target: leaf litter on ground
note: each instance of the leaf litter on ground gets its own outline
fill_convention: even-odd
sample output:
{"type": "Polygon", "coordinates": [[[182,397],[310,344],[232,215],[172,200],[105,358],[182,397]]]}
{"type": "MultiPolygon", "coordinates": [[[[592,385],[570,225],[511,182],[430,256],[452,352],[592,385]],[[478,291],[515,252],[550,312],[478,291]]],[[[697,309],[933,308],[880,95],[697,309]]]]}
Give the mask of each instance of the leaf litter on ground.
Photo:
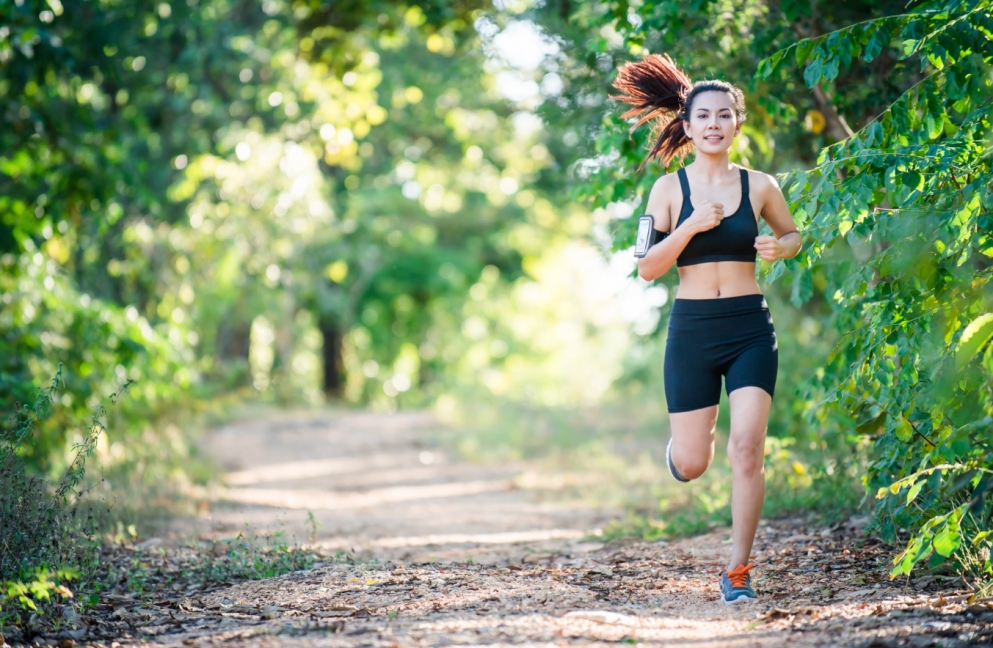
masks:
{"type": "Polygon", "coordinates": [[[669,543],[630,540],[585,545],[581,552],[568,544],[525,563],[516,559],[518,548],[508,547],[505,560],[490,564],[382,561],[371,555],[348,559],[311,554],[307,568],[264,579],[227,578],[221,564],[213,565],[210,580],[194,567],[206,559],[221,561],[211,547],[113,547],[102,556],[111,571],[140,561],[145,567],[142,592],[129,591],[126,577],[100,596],[100,603],[77,618],[77,628],[37,628],[33,635],[8,633],[8,643],[68,642],[105,646],[114,644],[191,645],[221,641],[231,645],[252,643],[264,636],[278,636],[281,642],[341,636],[341,645],[354,645],[385,635],[400,646],[416,643],[553,642],[564,638],[663,645],[677,639],[709,641],[762,629],[757,645],[813,645],[865,646],[900,637],[907,641],[941,640],[943,645],[968,645],[993,639],[993,600],[972,596],[957,580],[927,576],[910,580],[888,580],[889,549],[851,528],[811,529],[803,519],[773,521],[760,528],[756,549],[758,603],[727,607],[720,602],[716,581],[728,533],[725,529],[669,543]]]}

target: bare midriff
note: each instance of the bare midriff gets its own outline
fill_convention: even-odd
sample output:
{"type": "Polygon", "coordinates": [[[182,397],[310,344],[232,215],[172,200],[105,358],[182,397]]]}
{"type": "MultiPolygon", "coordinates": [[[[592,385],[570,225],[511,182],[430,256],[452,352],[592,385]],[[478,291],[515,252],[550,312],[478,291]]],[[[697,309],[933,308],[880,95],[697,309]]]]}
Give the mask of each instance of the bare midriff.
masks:
{"type": "Polygon", "coordinates": [[[761,293],[760,289],[755,277],[755,263],[740,261],[721,261],[696,264],[677,268],[680,280],[676,298],[693,300],[732,297],[761,293]]]}

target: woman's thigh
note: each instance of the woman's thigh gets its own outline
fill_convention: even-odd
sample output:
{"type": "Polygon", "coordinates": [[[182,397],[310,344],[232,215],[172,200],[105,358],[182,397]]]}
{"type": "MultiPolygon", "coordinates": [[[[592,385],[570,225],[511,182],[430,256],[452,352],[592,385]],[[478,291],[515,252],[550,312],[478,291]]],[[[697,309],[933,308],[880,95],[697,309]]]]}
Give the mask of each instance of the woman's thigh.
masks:
{"type": "Polygon", "coordinates": [[[672,454],[674,462],[681,464],[684,460],[695,463],[704,461],[707,466],[713,458],[714,448],[715,429],[718,413],[717,405],[695,410],[669,414],[670,429],[673,440],[672,454]]]}

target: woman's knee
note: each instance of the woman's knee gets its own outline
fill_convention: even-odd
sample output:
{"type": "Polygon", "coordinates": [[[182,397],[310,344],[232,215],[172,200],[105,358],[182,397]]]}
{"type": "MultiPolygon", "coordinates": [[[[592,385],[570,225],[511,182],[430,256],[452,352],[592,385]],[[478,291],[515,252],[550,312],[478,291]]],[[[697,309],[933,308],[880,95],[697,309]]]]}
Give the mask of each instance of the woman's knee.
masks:
{"type": "Polygon", "coordinates": [[[673,463],[681,476],[691,480],[698,478],[705,473],[712,461],[712,457],[693,454],[683,457],[679,456],[674,452],[672,457],[673,463]]]}
{"type": "Polygon", "coordinates": [[[729,444],[729,456],[733,468],[748,473],[761,472],[764,466],[764,434],[759,438],[754,437],[758,435],[743,434],[739,435],[732,434],[729,444]]]}

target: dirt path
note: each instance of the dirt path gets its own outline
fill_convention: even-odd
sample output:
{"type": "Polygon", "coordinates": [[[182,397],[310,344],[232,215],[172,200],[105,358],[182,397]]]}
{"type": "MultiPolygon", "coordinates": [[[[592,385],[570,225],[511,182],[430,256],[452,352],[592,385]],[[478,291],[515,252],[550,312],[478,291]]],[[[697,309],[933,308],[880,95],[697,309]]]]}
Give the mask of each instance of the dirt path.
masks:
{"type": "MultiPolygon", "coordinates": [[[[888,554],[861,533],[862,520],[824,529],[799,520],[763,522],[756,541],[757,587],[763,599],[756,603],[725,607],[719,599],[715,576],[729,548],[728,529],[676,542],[591,541],[589,535],[619,512],[541,501],[539,489],[520,487],[521,465],[482,466],[462,464],[427,444],[433,422],[423,414],[384,415],[343,413],[278,417],[229,425],[210,434],[203,446],[227,471],[227,489],[214,493],[201,519],[175,527],[177,535],[195,533],[207,541],[230,537],[246,527],[271,530],[279,524],[298,538],[307,538],[308,511],[320,522],[313,542],[329,554],[348,551],[310,569],[267,580],[216,585],[152,603],[124,602],[90,633],[113,648],[111,641],[177,646],[221,645],[286,646],[592,646],[624,642],[664,646],[956,646],[993,644],[993,602],[955,593],[953,583],[930,577],[909,583],[888,581],[888,554]]],[[[168,560],[167,553],[145,550],[144,561],[168,560]]]]}
{"type": "Polygon", "coordinates": [[[454,461],[428,442],[437,423],[426,413],[374,414],[345,412],[333,415],[283,415],[255,422],[241,422],[215,430],[200,446],[224,468],[227,489],[211,494],[210,512],[194,528],[201,537],[223,538],[233,536],[246,527],[273,530],[279,526],[299,541],[308,542],[329,553],[344,551],[364,560],[467,561],[493,564],[521,558],[525,552],[575,545],[620,512],[539,501],[535,496],[540,484],[520,479],[526,465],[481,466],[454,461]],[[315,538],[307,522],[310,515],[318,522],[315,538]]]}

